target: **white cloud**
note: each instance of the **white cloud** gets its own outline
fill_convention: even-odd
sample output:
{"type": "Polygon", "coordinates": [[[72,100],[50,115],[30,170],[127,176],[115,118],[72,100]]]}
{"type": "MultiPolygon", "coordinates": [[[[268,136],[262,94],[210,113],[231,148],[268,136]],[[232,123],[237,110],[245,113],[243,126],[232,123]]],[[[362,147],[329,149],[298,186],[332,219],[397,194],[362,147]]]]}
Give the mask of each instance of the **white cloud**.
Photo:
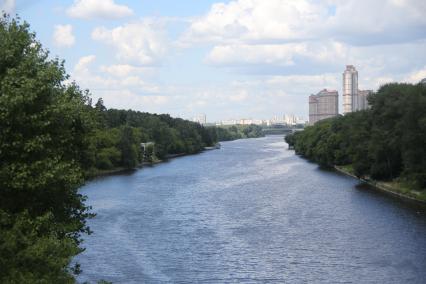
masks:
{"type": "Polygon", "coordinates": [[[76,73],[79,75],[83,75],[83,76],[89,73],[89,65],[93,62],[95,61],[96,57],[95,55],[89,55],[80,58],[74,68],[74,73],[76,73]]]}
{"type": "Polygon", "coordinates": [[[397,81],[393,78],[389,76],[382,76],[378,77],[375,77],[374,80],[374,84],[375,88],[369,88],[372,89],[377,90],[379,87],[385,84],[394,82],[397,81]]]}
{"type": "MultiPolygon", "coordinates": [[[[387,67],[396,68],[398,64],[405,69],[407,64],[396,58],[397,45],[411,43],[412,47],[400,46],[406,50],[417,50],[425,46],[426,32],[426,2],[411,0],[379,0],[375,1],[359,0],[324,0],[320,1],[298,0],[237,0],[227,3],[219,3],[212,5],[210,11],[203,16],[193,19],[188,29],[180,39],[179,43],[183,46],[190,46],[199,43],[214,44],[207,57],[207,62],[216,65],[231,66],[254,65],[292,67],[300,66],[300,70],[312,70],[321,65],[332,69],[347,64],[363,64],[371,69],[382,69],[387,67]]],[[[418,61],[406,61],[417,65],[418,61]]]]}
{"type": "Polygon", "coordinates": [[[145,73],[152,72],[154,68],[148,67],[140,67],[127,64],[115,64],[111,65],[107,65],[109,66],[103,65],[99,68],[102,72],[107,73],[114,76],[123,77],[127,76],[133,73],[145,73]]]}
{"type": "Polygon", "coordinates": [[[426,78],[426,64],[422,69],[411,72],[407,77],[406,75],[405,81],[412,83],[417,83],[421,81],[422,79],[426,78]]]}
{"type": "Polygon", "coordinates": [[[327,15],[327,10],[325,6],[315,4],[310,1],[302,0],[236,0],[227,4],[221,3],[214,4],[208,14],[193,21],[188,32],[184,36],[183,40],[195,41],[232,42],[236,39],[244,41],[258,41],[295,40],[307,38],[314,31],[315,31],[323,24],[322,19],[327,15]]]}
{"type": "Polygon", "coordinates": [[[229,96],[229,99],[234,102],[238,102],[245,101],[247,99],[248,95],[248,91],[246,90],[240,90],[235,94],[233,94],[229,96]]]}
{"type": "Polygon", "coordinates": [[[65,47],[69,47],[73,46],[75,42],[75,38],[73,34],[73,29],[72,25],[56,25],[54,29],[53,39],[54,43],[56,46],[65,47]]]}
{"type": "Polygon", "coordinates": [[[343,58],[348,55],[349,47],[338,42],[330,41],[324,42],[305,42],[281,44],[243,44],[221,45],[214,46],[207,57],[207,61],[212,64],[225,65],[252,64],[262,64],[286,66],[294,65],[297,58],[302,58],[311,60],[320,63],[327,63],[335,60],[339,58],[343,58]]]}
{"type": "Polygon", "coordinates": [[[104,27],[98,27],[93,30],[92,35],[92,39],[101,41],[114,47],[117,51],[116,58],[124,62],[137,63],[143,65],[152,65],[157,64],[166,51],[166,41],[164,38],[164,28],[156,21],[149,19],[144,19],[146,20],[127,24],[114,28],[110,30],[104,27]]]}
{"type": "Polygon", "coordinates": [[[328,0],[319,1],[299,0],[237,0],[232,2],[214,4],[207,14],[192,21],[189,29],[182,38],[182,42],[198,42],[235,43],[235,41],[247,43],[284,43],[293,41],[310,40],[327,37],[350,43],[363,44],[376,44],[394,42],[399,42],[403,40],[414,40],[425,36],[426,22],[426,2],[414,0],[379,0],[375,1],[363,0],[332,1],[328,0]]]}
{"type": "Polygon", "coordinates": [[[352,0],[350,1],[340,1],[336,2],[336,14],[327,18],[328,30],[328,34],[343,41],[353,44],[361,45],[370,44],[381,44],[396,43],[410,41],[425,37],[426,21],[424,15],[426,12],[426,2],[415,0],[382,0],[378,1],[360,0],[352,0]]]}
{"type": "Polygon", "coordinates": [[[138,110],[143,111],[152,111],[157,112],[164,104],[168,103],[170,98],[166,96],[158,95],[154,95],[146,96],[140,95],[135,92],[128,90],[124,89],[118,92],[116,91],[104,90],[96,93],[96,97],[102,97],[106,106],[109,108],[128,109],[138,110]]]}
{"type": "Polygon", "coordinates": [[[75,0],[73,4],[67,9],[67,13],[70,17],[86,19],[92,19],[96,18],[103,19],[117,19],[133,15],[133,12],[128,6],[116,4],[113,0],[75,0]]]}
{"type": "Polygon", "coordinates": [[[273,45],[254,45],[240,44],[238,45],[220,45],[214,47],[207,57],[208,61],[214,64],[233,64],[244,63],[257,64],[262,63],[284,65],[293,65],[293,55],[296,53],[302,53],[306,48],[304,44],[273,45]]]}
{"type": "Polygon", "coordinates": [[[5,11],[3,12],[9,13],[13,13],[15,9],[15,0],[0,0],[0,12],[5,11]]]}
{"type": "Polygon", "coordinates": [[[308,86],[313,86],[316,88],[329,88],[336,85],[340,82],[340,74],[324,74],[320,75],[300,75],[278,76],[272,76],[265,81],[268,84],[278,86],[284,86],[282,85],[302,87],[303,85],[308,86]]]}
{"type": "MultiPolygon", "coordinates": [[[[96,55],[89,55],[80,58],[74,67],[72,74],[72,78],[75,80],[85,88],[89,88],[91,90],[97,90],[109,88],[114,90],[129,89],[133,89],[148,93],[159,93],[159,87],[155,85],[145,82],[139,75],[133,75],[130,73],[126,75],[122,74],[113,74],[107,73],[106,76],[94,72],[92,67],[93,63],[96,59],[96,55]]],[[[108,67],[103,66],[98,69],[108,69],[108,67]]]]}
{"type": "MultiPolygon", "coordinates": [[[[96,60],[96,55],[89,55],[80,58],[75,65],[71,75],[71,79],[76,81],[78,85],[85,89],[89,89],[95,101],[99,96],[103,98],[107,107],[152,111],[157,112],[161,110],[154,107],[161,106],[169,102],[170,96],[160,95],[160,87],[146,82],[139,76],[127,74],[113,75],[108,73],[103,75],[95,72],[94,63],[96,60]]],[[[104,66],[99,69],[108,70],[108,67],[104,66]]],[[[122,67],[113,66],[112,69],[122,67]]]]}

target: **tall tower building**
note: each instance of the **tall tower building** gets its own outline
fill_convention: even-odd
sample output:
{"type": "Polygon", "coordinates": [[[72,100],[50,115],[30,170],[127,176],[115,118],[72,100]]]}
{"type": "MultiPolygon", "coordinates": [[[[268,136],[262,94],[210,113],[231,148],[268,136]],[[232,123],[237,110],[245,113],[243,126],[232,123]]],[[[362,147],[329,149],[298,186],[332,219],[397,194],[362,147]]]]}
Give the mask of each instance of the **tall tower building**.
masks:
{"type": "Polygon", "coordinates": [[[347,65],[345,70],[343,74],[343,114],[349,113],[358,109],[358,73],[353,65],[347,65]]]}

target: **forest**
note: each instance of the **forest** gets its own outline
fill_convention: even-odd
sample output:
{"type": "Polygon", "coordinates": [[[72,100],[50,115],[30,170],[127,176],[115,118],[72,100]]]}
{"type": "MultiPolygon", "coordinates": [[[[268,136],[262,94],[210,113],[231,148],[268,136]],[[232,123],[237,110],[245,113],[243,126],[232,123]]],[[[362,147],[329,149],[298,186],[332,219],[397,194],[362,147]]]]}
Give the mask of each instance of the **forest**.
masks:
{"type": "Polygon", "coordinates": [[[285,137],[286,142],[295,149],[296,153],[318,163],[323,166],[349,166],[356,176],[371,178],[376,180],[389,181],[395,180],[403,182],[413,189],[420,190],[426,190],[426,84],[389,83],[380,87],[378,91],[368,98],[370,108],[366,110],[350,113],[346,115],[320,121],[302,131],[285,137]]]}
{"type": "Polygon", "coordinates": [[[226,141],[244,138],[251,138],[263,136],[261,127],[254,125],[238,125],[227,128],[212,126],[204,127],[198,123],[178,118],[173,118],[167,114],[153,114],[130,110],[107,109],[103,103],[101,98],[92,108],[90,102],[87,108],[91,118],[94,129],[87,137],[87,148],[81,158],[81,165],[89,178],[104,170],[119,169],[132,169],[144,162],[151,162],[164,159],[171,156],[177,155],[198,153],[206,147],[214,146],[219,141],[226,141]],[[141,148],[141,143],[151,143],[143,151],[141,148]]]}
{"type": "Polygon", "coordinates": [[[262,127],[258,125],[250,124],[252,125],[239,125],[225,126],[215,127],[216,136],[219,141],[228,141],[245,138],[253,138],[265,136],[262,130],[262,127]]]}
{"type": "Polygon", "coordinates": [[[151,162],[155,159],[164,159],[173,154],[192,154],[202,151],[205,147],[214,145],[219,141],[262,135],[259,127],[247,126],[229,129],[203,126],[199,124],[164,114],[152,114],[129,110],[106,109],[101,98],[93,105],[89,91],[84,91],[74,82],[69,83],[63,60],[51,57],[39,42],[27,23],[5,15],[0,18],[0,283],[75,283],[75,277],[80,271],[79,265],[72,262],[73,257],[83,251],[82,235],[92,233],[86,222],[94,215],[85,203],[86,197],[79,194],[78,190],[88,178],[95,176],[101,171],[119,168],[132,169],[144,162],[151,162]],[[141,142],[145,145],[142,152],[141,142]]]}
{"type": "Polygon", "coordinates": [[[93,131],[87,137],[88,142],[87,151],[83,155],[81,165],[89,177],[95,175],[100,171],[119,168],[132,169],[144,162],[151,162],[157,159],[164,159],[171,155],[178,154],[193,154],[201,151],[206,147],[215,145],[217,142],[216,127],[207,128],[197,123],[177,118],[173,118],[166,114],[153,114],[129,110],[107,109],[100,98],[93,107],[88,106],[94,125],[93,131]],[[149,147],[142,149],[140,143],[149,143],[149,147]]]}

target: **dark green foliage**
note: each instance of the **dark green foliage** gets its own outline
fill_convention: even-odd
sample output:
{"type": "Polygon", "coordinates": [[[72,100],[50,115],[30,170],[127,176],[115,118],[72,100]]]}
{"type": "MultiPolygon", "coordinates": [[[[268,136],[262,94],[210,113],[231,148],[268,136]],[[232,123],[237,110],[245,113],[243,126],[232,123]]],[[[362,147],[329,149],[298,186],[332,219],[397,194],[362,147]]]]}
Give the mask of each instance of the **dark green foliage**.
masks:
{"type": "Polygon", "coordinates": [[[95,107],[91,110],[96,113],[94,116],[98,118],[98,128],[91,138],[92,144],[95,154],[94,160],[89,166],[101,169],[109,169],[118,167],[133,168],[143,161],[141,147],[141,143],[150,142],[154,142],[154,146],[147,150],[154,152],[148,156],[148,161],[152,160],[153,155],[161,159],[174,154],[189,154],[196,153],[204,149],[204,147],[211,146],[217,143],[216,133],[204,127],[199,124],[178,118],[173,118],[168,115],[160,115],[128,110],[124,110],[110,109],[102,111],[100,107],[95,107]],[[115,159],[117,152],[121,156],[120,160],[115,159]]]}
{"type": "Polygon", "coordinates": [[[6,17],[0,18],[0,263],[0,283],[65,283],[73,281],[73,276],[67,271],[67,266],[74,255],[80,252],[80,234],[90,231],[84,222],[89,215],[88,209],[83,202],[85,198],[76,192],[83,182],[83,175],[79,165],[84,162],[84,155],[89,149],[88,138],[92,128],[91,116],[86,95],[75,85],[64,86],[62,82],[67,78],[62,61],[48,59],[48,54],[35,39],[34,34],[30,33],[27,24],[6,17]]]}
{"type": "Polygon", "coordinates": [[[71,256],[78,254],[82,250],[77,247],[72,239],[68,238],[58,238],[56,230],[56,222],[52,213],[48,213],[42,216],[34,217],[25,212],[12,215],[0,210],[0,268],[0,277],[1,283],[74,283],[74,279],[68,266],[71,256]]]}
{"type": "Polygon", "coordinates": [[[136,143],[135,135],[133,134],[133,130],[130,126],[125,126],[122,130],[121,136],[121,140],[119,144],[119,149],[121,153],[121,162],[122,166],[128,169],[131,169],[135,167],[138,163],[138,146],[136,143]]]}
{"type": "Polygon", "coordinates": [[[218,141],[227,141],[245,138],[250,138],[263,137],[264,135],[262,131],[262,127],[257,125],[234,125],[230,126],[212,127],[210,128],[211,130],[216,132],[215,136],[217,137],[218,141]]]}
{"type": "Polygon", "coordinates": [[[107,110],[105,106],[104,105],[103,99],[101,98],[100,97],[95,105],[95,109],[101,112],[103,112],[107,110]]]}
{"type": "Polygon", "coordinates": [[[169,155],[184,154],[193,154],[201,151],[206,147],[214,146],[219,141],[223,141],[264,136],[261,127],[256,125],[224,127],[205,127],[197,123],[177,118],[173,118],[166,114],[159,115],[130,110],[105,109],[101,98],[96,105],[90,109],[97,121],[97,128],[90,137],[90,149],[93,149],[92,154],[87,154],[93,158],[86,162],[83,166],[89,174],[98,170],[108,170],[116,168],[134,168],[143,161],[150,162],[155,158],[166,159],[169,155]],[[150,146],[144,158],[142,152],[141,143],[154,142],[154,146],[150,146]]]}
{"type": "Polygon", "coordinates": [[[312,126],[308,127],[303,131],[287,136],[286,140],[289,145],[293,145],[297,153],[326,166],[351,164],[357,176],[369,176],[375,179],[386,180],[400,178],[410,182],[416,188],[426,188],[426,87],[421,84],[414,85],[408,84],[389,84],[383,86],[369,98],[371,109],[364,111],[352,113],[344,116],[321,121],[312,126]]]}

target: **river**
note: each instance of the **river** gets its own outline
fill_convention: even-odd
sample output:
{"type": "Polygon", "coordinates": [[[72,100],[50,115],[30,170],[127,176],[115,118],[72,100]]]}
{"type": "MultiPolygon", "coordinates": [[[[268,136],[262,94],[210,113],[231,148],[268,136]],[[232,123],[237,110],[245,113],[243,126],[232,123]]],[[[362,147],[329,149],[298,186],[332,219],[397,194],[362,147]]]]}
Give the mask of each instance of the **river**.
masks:
{"type": "Polygon", "coordinates": [[[381,194],[351,178],[331,171],[326,171],[294,154],[279,136],[269,136],[264,138],[240,140],[222,143],[221,149],[183,157],[127,174],[100,178],[88,183],[79,191],[88,196],[88,203],[98,215],[88,222],[94,233],[84,238],[86,250],[76,258],[84,271],[77,280],[94,282],[100,279],[121,283],[426,283],[426,211],[381,194]]]}

